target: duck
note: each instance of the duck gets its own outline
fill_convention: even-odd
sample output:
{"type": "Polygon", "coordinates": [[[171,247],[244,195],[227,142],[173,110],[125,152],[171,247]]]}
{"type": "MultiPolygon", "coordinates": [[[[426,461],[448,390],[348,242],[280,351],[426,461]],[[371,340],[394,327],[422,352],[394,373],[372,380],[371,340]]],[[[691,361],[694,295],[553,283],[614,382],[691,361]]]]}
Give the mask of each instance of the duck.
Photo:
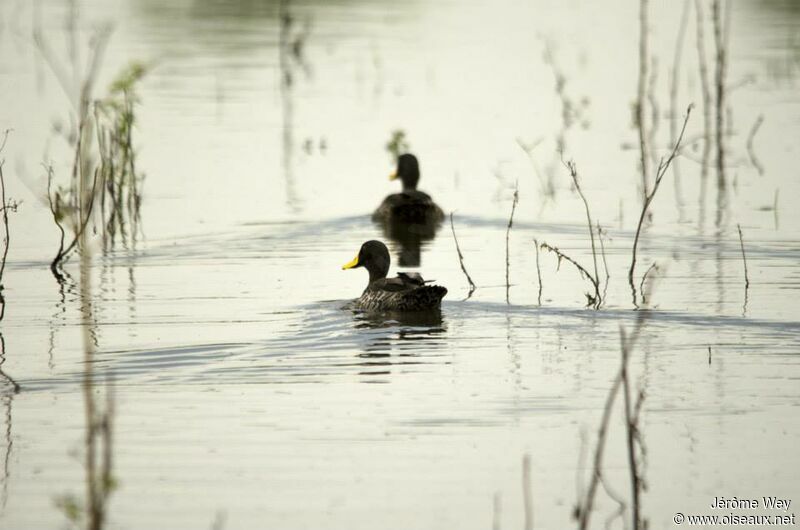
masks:
{"type": "Polygon", "coordinates": [[[402,192],[388,195],[372,215],[373,222],[396,222],[422,224],[439,224],[444,218],[444,213],[428,194],[416,189],[420,176],[419,162],[416,156],[410,153],[404,153],[398,157],[396,170],[390,175],[389,179],[394,180],[399,178],[402,182],[403,188],[402,192]]]}
{"type": "Polygon", "coordinates": [[[371,240],[363,243],[357,255],[349,262],[342,266],[342,270],[365,267],[369,274],[368,286],[354,303],[356,308],[369,311],[423,311],[440,310],[441,301],[448,291],[445,287],[437,285],[429,285],[430,281],[425,281],[419,273],[409,273],[399,272],[397,277],[387,278],[390,266],[390,254],[385,244],[377,240],[371,240]]]}

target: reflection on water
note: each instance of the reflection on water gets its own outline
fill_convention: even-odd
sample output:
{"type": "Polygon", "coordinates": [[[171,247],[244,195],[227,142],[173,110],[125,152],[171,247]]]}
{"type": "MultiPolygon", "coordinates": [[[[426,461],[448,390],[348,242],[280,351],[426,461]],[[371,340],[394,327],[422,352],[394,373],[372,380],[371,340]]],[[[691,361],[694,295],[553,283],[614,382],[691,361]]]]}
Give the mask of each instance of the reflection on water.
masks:
{"type": "Polygon", "coordinates": [[[380,228],[384,238],[389,240],[395,245],[390,245],[397,254],[398,264],[405,267],[418,267],[422,264],[421,252],[425,244],[433,240],[441,224],[438,220],[425,223],[410,223],[400,222],[390,218],[375,220],[375,224],[380,228]]]}
{"type": "MultiPolygon", "coordinates": [[[[83,513],[86,530],[101,530],[105,527],[108,517],[108,502],[111,494],[116,487],[116,479],[113,475],[113,436],[115,411],[114,406],[113,390],[110,385],[110,376],[106,373],[104,389],[98,381],[95,371],[95,360],[99,346],[98,314],[95,309],[95,300],[93,288],[92,248],[87,234],[82,231],[80,241],[80,305],[83,357],[83,370],[81,384],[84,405],[85,437],[85,494],[83,513]]],[[[82,504],[69,496],[62,501],[67,516],[73,520],[73,508],[82,504]]]]}
{"type": "Polygon", "coordinates": [[[5,395],[10,394],[17,394],[20,390],[20,385],[10,376],[3,371],[3,365],[6,361],[6,344],[4,335],[0,332],[0,383],[3,383],[0,387],[0,394],[5,395]]]}
{"type": "Polygon", "coordinates": [[[3,408],[4,430],[2,465],[2,478],[0,478],[0,515],[5,510],[8,498],[8,491],[11,474],[10,467],[10,462],[13,442],[12,437],[12,408],[14,396],[20,392],[20,385],[10,376],[3,371],[3,365],[6,360],[6,344],[4,336],[0,332],[0,398],[3,408]]]}
{"type": "Polygon", "coordinates": [[[373,329],[400,326],[407,326],[424,327],[423,333],[436,333],[444,331],[443,327],[444,323],[440,309],[435,310],[408,312],[369,312],[357,310],[353,310],[355,320],[357,329],[364,328],[369,328],[373,329]]]}
{"type": "Polygon", "coordinates": [[[67,320],[68,300],[73,303],[76,299],[76,284],[72,277],[66,270],[61,270],[61,279],[58,279],[58,295],[51,314],[48,326],[49,330],[48,365],[51,369],[54,368],[56,363],[55,354],[57,343],[57,331],[67,325],[67,320]]]}
{"type": "Polygon", "coordinates": [[[372,330],[370,340],[361,345],[365,352],[358,357],[370,359],[383,358],[388,359],[382,363],[389,366],[393,364],[388,358],[395,354],[401,357],[418,357],[421,349],[437,349],[445,346],[447,329],[444,323],[441,310],[423,311],[410,313],[392,312],[367,312],[352,310],[356,330],[372,330]]]}
{"type": "Polygon", "coordinates": [[[279,30],[278,49],[280,72],[280,86],[282,117],[282,167],[286,184],[286,200],[289,207],[292,211],[297,212],[299,207],[295,188],[294,163],[295,140],[294,135],[294,98],[295,70],[305,65],[302,53],[302,48],[304,36],[293,37],[294,18],[290,10],[290,0],[280,0],[278,18],[279,30]]]}

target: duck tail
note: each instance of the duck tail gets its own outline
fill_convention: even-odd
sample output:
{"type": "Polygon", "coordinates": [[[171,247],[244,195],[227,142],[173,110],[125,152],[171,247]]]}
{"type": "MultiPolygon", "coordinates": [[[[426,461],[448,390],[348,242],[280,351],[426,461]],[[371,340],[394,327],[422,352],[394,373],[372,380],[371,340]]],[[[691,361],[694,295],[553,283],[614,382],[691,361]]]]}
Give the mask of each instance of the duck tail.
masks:
{"type": "Polygon", "coordinates": [[[417,305],[422,308],[432,308],[439,307],[442,299],[448,292],[445,287],[437,285],[426,285],[414,290],[414,295],[417,300],[417,305]]]}

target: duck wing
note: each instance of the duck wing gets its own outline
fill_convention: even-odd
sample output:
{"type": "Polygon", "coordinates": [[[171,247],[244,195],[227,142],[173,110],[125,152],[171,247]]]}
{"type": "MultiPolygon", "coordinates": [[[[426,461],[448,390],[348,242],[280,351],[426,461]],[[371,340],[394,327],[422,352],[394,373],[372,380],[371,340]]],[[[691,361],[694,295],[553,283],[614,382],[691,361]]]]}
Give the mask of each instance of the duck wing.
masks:
{"type": "Polygon", "coordinates": [[[412,290],[425,284],[422,278],[418,273],[398,273],[398,276],[393,278],[386,278],[373,282],[368,288],[368,290],[379,290],[391,292],[400,292],[412,290]]]}
{"type": "Polygon", "coordinates": [[[420,275],[416,273],[402,273],[398,277],[381,279],[371,283],[357,301],[357,305],[362,309],[371,310],[394,311],[418,311],[436,309],[440,307],[441,299],[447,294],[447,289],[441,286],[433,285],[425,285],[420,275]]]}

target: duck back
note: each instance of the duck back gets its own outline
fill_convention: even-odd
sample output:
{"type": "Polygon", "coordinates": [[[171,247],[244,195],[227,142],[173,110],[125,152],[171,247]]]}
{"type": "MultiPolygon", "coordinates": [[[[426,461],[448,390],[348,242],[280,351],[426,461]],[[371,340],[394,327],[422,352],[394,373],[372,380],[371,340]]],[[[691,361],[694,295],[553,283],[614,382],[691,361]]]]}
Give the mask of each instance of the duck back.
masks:
{"type": "Polygon", "coordinates": [[[433,222],[442,222],[444,214],[440,207],[436,205],[430,196],[422,191],[414,190],[409,190],[387,196],[379,207],[374,213],[372,218],[376,221],[390,221],[421,224],[433,222]]]}

